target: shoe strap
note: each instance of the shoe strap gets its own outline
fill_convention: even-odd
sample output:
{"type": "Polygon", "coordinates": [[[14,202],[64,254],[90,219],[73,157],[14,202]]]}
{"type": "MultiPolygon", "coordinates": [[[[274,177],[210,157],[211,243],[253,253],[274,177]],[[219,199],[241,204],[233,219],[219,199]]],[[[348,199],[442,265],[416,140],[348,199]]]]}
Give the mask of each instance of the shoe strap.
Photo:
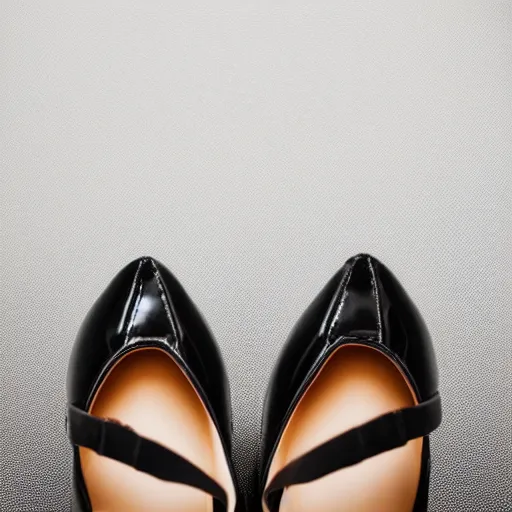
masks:
{"type": "Polygon", "coordinates": [[[313,481],[341,469],[358,463],[368,458],[404,445],[411,440],[428,435],[441,424],[441,403],[439,394],[435,394],[433,397],[415,406],[395,411],[381,416],[362,425],[347,431],[336,437],[331,439],[292,461],[276,474],[265,491],[264,495],[265,501],[270,510],[275,510],[283,490],[287,487],[313,481]]]}
{"type": "Polygon", "coordinates": [[[196,466],[178,454],[156,442],[138,435],[135,431],[114,421],[100,418],[90,414],[73,405],[68,406],[67,425],[68,435],[71,441],[75,445],[91,449],[100,455],[120,462],[162,480],[182,484],[196,488],[207,493],[227,507],[227,494],[221,486],[196,466]]]}

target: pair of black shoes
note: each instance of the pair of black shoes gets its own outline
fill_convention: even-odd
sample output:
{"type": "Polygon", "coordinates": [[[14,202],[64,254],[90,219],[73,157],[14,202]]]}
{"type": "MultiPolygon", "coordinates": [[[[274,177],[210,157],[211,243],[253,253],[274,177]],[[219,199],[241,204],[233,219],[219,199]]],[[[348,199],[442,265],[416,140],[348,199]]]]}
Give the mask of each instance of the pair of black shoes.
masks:
{"type": "MultiPolygon", "coordinates": [[[[383,264],[367,254],[350,258],[313,301],[293,329],[273,373],[265,404],[260,461],[256,473],[258,504],[265,512],[371,512],[418,512],[427,510],[430,463],[429,435],[441,422],[437,369],[431,340],[419,313],[395,277],[383,264]]],[[[179,282],[162,264],[148,257],[131,262],[116,276],[88,313],[77,338],[69,364],[67,430],[74,449],[73,511],[230,512],[244,509],[231,460],[231,409],[228,382],[217,344],[201,315],[179,282]]]]}

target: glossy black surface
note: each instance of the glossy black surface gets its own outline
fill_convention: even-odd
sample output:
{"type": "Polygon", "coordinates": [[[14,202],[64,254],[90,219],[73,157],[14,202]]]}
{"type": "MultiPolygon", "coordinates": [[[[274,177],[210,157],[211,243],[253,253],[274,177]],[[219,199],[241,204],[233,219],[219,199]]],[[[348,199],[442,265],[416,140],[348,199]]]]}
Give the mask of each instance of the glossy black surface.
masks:
{"type": "MultiPolygon", "coordinates": [[[[419,401],[429,398],[438,391],[438,372],[430,335],[418,311],[394,275],[381,263],[371,256],[362,254],[349,259],[327,284],[306,310],[293,329],[274,369],[265,402],[262,432],[262,441],[257,493],[262,494],[273,453],[291,413],[313,377],[334,349],[345,343],[360,343],[377,347],[395,360],[406,374],[415,390],[419,401]]],[[[429,449],[427,440],[424,446],[422,474],[415,511],[423,510],[421,500],[426,503],[426,498],[420,496],[427,494],[429,466],[429,449]]]]}
{"type": "MultiPolygon", "coordinates": [[[[141,258],[131,263],[118,273],[90,310],[79,331],[70,359],[67,383],[68,402],[84,410],[88,409],[91,401],[104,377],[121,356],[137,348],[154,346],[166,350],[182,368],[194,384],[219,431],[229,464],[231,445],[231,411],[229,389],[225,371],[218,347],[207,325],[198,310],[176,278],[162,264],[151,258],[141,258]]],[[[79,453],[74,448],[74,496],[75,508],[89,512],[90,506],[80,469],[79,453]]],[[[231,472],[234,480],[234,473],[230,465],[231,472]]]]}

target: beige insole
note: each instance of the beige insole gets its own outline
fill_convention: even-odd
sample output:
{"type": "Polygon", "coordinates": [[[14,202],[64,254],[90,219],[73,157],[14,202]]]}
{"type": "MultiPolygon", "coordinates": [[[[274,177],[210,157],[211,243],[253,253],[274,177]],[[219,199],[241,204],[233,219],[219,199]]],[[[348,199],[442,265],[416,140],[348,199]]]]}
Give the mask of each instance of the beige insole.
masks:
{"type": "MultiPolygon", "coordinates": [[[[192,385],[181,369],[167,353],[159,349],[140,349],[132,352],[120,360],[105,379],[95,397],[89,412],[97,416],[116,420],[133,428],[137,433],[160,443],[176,452],[197,466],[223,486],[229,497],[229,511],[234,509],[234,488],[218,433],[206,409],[192,385]]],[[[163,481],[118,462],[101,456],[86,448],[80,448],[80,459],[84,479],[94,512],[212,512],[213,500],[211,496],[199,490],[184,485],[163,481]]]]}
{"type": "MultiPolygon", "coordinates": [[[[395,364],[378,350],[363,346],[345,345],[333,353],[306,392],[296,408],[283,434],[271,466],[267,482],[290,461],[341,433],[383,414],[416,404],[417,400],[407,381],[395,364]]],[[[423,439],[419,438],[402,447],[384,453],[311,482],[287,488],[283,494],[279,512],[412,512],[415,500],[420,476],[423,439]]]]}

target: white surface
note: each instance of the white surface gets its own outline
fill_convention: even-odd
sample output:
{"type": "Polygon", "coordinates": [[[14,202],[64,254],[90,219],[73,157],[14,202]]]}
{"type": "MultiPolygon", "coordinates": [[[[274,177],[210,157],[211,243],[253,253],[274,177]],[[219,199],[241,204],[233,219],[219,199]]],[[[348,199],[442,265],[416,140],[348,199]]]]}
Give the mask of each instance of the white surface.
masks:
{"type": "Polygon", "coordinates": [[[0,289],[0,510],[58,512],[69,509],[70,450],[64,434],[65,372],[74,334],[87,309],[115,273],[131,259],[146,253],[159,258],[176,273],[207,317],[221,344],[230,371],[235,415],[237,466],[245,483],[256,452],[262,399],[271,367],[289,329],[310,300],[348,256],[368,250],[388,264],[416,300],[436,340],[445,409],[444,425],[433,437],[432,512],[511,510],[511,369],[512,11],[510,1],[368,1],[274,3],[118,1],[89,2],[4,0],[0,5],[1,284],[0,289]]]}

